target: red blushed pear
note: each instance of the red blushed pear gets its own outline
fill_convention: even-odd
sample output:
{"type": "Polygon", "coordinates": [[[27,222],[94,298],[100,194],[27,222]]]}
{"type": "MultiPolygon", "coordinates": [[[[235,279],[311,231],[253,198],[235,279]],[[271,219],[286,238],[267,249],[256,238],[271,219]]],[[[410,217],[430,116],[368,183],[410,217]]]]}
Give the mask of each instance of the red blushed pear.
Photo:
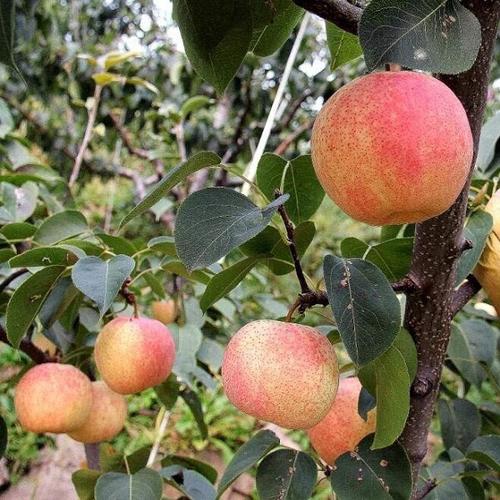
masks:
{"type": "Polygon", "coordinates": [[[358,401],[362,386],[358,378],[340,379],[338,391],[334,402],[324,419],[308,431],[309,438],[313,447],[319,455],[326,463],[333,465],[337,458],[348,451],[353,451],[359,443],[368,435],[375,432],[376,422],[376,409],[369,411],[366,423],[358,413],[358,401]]]}
{"type": "Polygon", "coordinates": [[[225,351],[222,367],[222,374],[224,389],[228,398],[238,409],[261,420],[268,421],[289,429],[304,429],[314,426],[326,415],[335,397],[338,383],[338,363],[333,347],[327,338],[311,327],[301,325],[270,320],[258,320],[245,325],[232,337],[225,351]]]}
{"type": "Polygon", "coordinates": [[[84,443],[96,443],[111,439],[121,431],[124,425],[127,414],[127,404],[123,396],[114,392],[102,381],[97,381],[92,383],[92,406],[89,416],[83,425],[68,434],[75,440],[84,443]]]}
{"type": "Polygon", "coordinates": [[[31,368],[20,380],[15,389],[15,408],[18,420],[24,430],[39,433],[49,432],[54,433],[62,433],[69,432],[81,426],[87,419],[90,413],[92,402],[92,386],[88,377],[74,366],[55,363],[44,363],[31,368]]]}
{"type": "Polygon", "coordinates": [[[312,134],[311,149],[314,167],[318,178],[329,197],[352,218],[373,225],[416,223],[438,215],[447,210],[457,198],[465,183],[471,166],[473,147],[472,135],[464,108],[452,91],[442,82],[426,74],[407,71],[371,73],[356,79],[336,92],[323,107],[316,119],[312,134]]]}
{"type": "Polygon", "coordinates": [[[162,383],[170,374],[175,360],[175,344],[171,333],[162,323],[156,320],[145,318],[137,318],[117,317],[104,326],[97,338],[94,352],[96,365],[103,379],[112,390],[120,394],[133,394],[162,383]]]}

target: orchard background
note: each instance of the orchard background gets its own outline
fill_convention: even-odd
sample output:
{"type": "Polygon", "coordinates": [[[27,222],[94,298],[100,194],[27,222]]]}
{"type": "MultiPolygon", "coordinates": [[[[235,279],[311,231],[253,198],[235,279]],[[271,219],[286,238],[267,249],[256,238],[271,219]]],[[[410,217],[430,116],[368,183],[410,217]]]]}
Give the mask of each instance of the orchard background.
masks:
{"type": "MultiPolygon", "coordinates": [[[[473,274],[484,248],[493,247],[495,217],[484,208],[499,186],[500,76],[497,35],[500,0],[374,0],[370,2],[339,0],[178,0],[170,1],[3,0],[0,9],[0,374],[0,495],[7,498],[158,499],[162,497],[200,499],[225,498],[299,499],[316,498],[493,498],[498,494],[500,365],[496,355],[499,323],[493,292],[486,294],[473,274]],[[324,193],[311,164],[310,136],[314,119],[328,97],[355,78],[372,71],[397,71],[401,69],[429,71],[449,86],[465,107],[476,146],[470,181],[452,207],[437,217],[416,225],[374,227],[349,219],[324,193]],[[320,461],[303,430],[287,431],[239,412],[223,395],[220,371],[225,345],[241,326],[258,319],[281,319],[316,327],[335,347],[343,376],[358,374],[365,388],[358,402],[361,416],[377,405],[377,431],[330,467],[320,461]],[[14,411],[13,395],[19,379],[31,366],[49,361],[71,364],[95,379],[93,348],[98,332],[117,315],[132,315],[135,307],[144,318],[163,314],[177,346],[173,374],[161,385],[127,397],[128,415],[124,429],[109,442],[84,446],[63,435],[29,433],[22,430],[14,411]],[[369,270],[369,282],[350,281],[351,302],[327,279],[335,261],[354,269],[369,270]],[[216,226],[210,221],[221,216],[228,200],[238,205],[237,217],[247,222],[246,232],[228,222],[216,226]],[[357,321],[370,308],[377,321],[357,321]],[[352,321],[336,323],[346,313],[352,321]]],[[[500,249],[493,257],[493,268],[500,269],[500,249]]],[[[499,273],[489,290],[500,289],[499,273]]]]}

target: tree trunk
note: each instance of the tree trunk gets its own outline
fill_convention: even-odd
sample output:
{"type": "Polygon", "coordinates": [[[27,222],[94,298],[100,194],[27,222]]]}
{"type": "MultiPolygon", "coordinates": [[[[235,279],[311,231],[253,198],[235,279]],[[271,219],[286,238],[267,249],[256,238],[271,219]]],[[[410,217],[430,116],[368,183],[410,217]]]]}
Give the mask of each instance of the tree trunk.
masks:
{"type": "Polygon", "coordinates": [[[479,55],[473,67],[467,72],[457,75],[438,77],[451,88],[461,101],[467,113],[474,139],[475,153],[468,182],[454,205],[442,215],[417,225],[410,276],[422,287],[418,291],[408,295],[405,318],[405,325],[412,335],[416,345],[418,356],[418,371],[411,390],[411,405],[409,417],[401,439],[410,459],[415,485],[422,461],[427,451],[427,437],[439,387],[439,383],[450,335],[452,315],[451,305],[455,286],[456,270],[463,242],[463,231],[470,181],[475,160],[486,101],[490,65],[500,13],[500,0],[467,0],[462,3],[476,15],[482,25],[482,42],[479,55]]]}

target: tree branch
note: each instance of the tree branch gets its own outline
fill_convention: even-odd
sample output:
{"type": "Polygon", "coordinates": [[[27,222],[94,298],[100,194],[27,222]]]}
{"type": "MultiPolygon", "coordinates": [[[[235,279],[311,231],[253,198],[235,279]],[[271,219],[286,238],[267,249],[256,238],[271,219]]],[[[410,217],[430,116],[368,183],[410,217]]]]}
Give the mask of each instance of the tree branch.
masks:
{"type": "Polygon", "coordinates": [[[276,148],[274,151],[275,154],[280,155],[284,154],[290,145],[294,142],[304,133],[312,128],[315,120],[310,120],[300,126],[283,140],[276,148]]]}
{"type": "Polygon", "coordinates": [[[334,24],[345,31],[356,35],[358,31],[358,26],[362,13],[362,9],[352,4],[346,0],[293,0],[295,4],[324,19],[334,24]]]}
{"type": "Polygon", "coordinates": [[[418,358],[417,373],[411,389],[410,410],[406,425],[400,440],[407,452],[412,468],[413,477],[416,483],[421,465],[427,451],[427,438],[437,396],[441,375],[451,331],[456,273],[460,250],[464,248],[463,232],[470,182],[477,152],[489,81],[489,71],[500,14],[500,0],[466,0],[462,3],[475,14],[481,24],[482,40],[477,60],[468,71],[455,75],[439,75],[440,79],[457,95],[466,110],[474,140],[475,155],[471,165],[470,176],[456,202],[442,215],[416,225],[415,238],[411,268],[412,275],[417,277],[422,284],[421,290],[409,295],[406,305],[405,326],[412,336],[416,346],[418,358]]]}
{"type": "Polygon", "coordinates": [[[417,490],[415,494],[415,500],[421,500],[425,498],[437,485],[437,483],[436,479],[432,479],[425,481],[425,482],[421,489],[417,490]]]}
{"type": "MultiPolygon", "coordinates": [[[[52,357],[48,355],[41,350],[36,346],[28,339],[22,339],[19,349],[31,358],[35,363],[39,364],[51,362],[56,362],[57,358],[52,357]]],[[[6,332],[0,324],[0,341],[12,347],[13,347],[8,338],[6,332]]]]}
{"type": "Polygon", "coordinates": [[[470,299],[480,291],[482,287],[478,280],[472,275],[469,275],[464,283],[454,292],[451,303],[451,313],[453,318],[470,300],[470,299]]]}
{"type": "Polygon", "coordinates": [[[24,268],[23,268],[11,274],[1,283],[0,284],[0,293],[1,293],[16,279],[24,274],[28,272],[28,270],[24,268]]]}

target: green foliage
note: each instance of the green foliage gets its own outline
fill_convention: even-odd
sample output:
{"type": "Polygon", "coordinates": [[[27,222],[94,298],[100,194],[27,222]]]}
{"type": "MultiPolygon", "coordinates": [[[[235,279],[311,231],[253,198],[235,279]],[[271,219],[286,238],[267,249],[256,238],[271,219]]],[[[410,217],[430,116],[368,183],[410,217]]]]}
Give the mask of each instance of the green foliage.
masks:
{"type": "Polygon", "coordinates": [[[356,364],[361,366],[366,364],[383,354],[391,345],[400,329],[401,323],[401,315],[399,302],[388,281],[379,269],[369,262],[359,259],[343,259],[330,255],[325,258],[324,265],[325,282],[329,299],[338,328],[345,346],[351,358],[356,364]]]}
{"type": "Polygon", "coordinates": [[[348,33],[330,22],[325,22],[328,46],[330,51],[331,58],[330,69],[334,70],[351,61],[361,56],[363,52],[362,51],[358,36],[348,33]]]}
{"type": "Polygon", "coordinates": [[[396,499],[409,498],[412,487],[410,464],[403,448],[397,443],[387,448],[380,450],[371,450],[372,436],[367,436],[360,444],[357,451],[350,453],[346,453],[336,460],[336,467],[332,472],[330,478],[333,490],[342,499],[376,498],[385,499],[396,499]]]}
{"type": "Polygon", "coordinates": [[[95,488],[95,500],[102,500],[108,499],[114,496],[118,498],[128,498],[131,500],[160,500],[162,496],[162,481],[160,476],[156,471],[149,469],[143,469],[132,475],[113,472],[105,473],[97,480],[95,488]]]}
{"type": "Polygon", "coordinates": [[[359,28],[360,39],[368,68],[372,70],[386,63],[397,63],[409,68],[438,73],[455,74],[465,71],[471,67],[478,54],[481,38],[479,20],[457,0],[429,0],[418,4],[410,0],[372,0],[363,13],[359,28]]]}

